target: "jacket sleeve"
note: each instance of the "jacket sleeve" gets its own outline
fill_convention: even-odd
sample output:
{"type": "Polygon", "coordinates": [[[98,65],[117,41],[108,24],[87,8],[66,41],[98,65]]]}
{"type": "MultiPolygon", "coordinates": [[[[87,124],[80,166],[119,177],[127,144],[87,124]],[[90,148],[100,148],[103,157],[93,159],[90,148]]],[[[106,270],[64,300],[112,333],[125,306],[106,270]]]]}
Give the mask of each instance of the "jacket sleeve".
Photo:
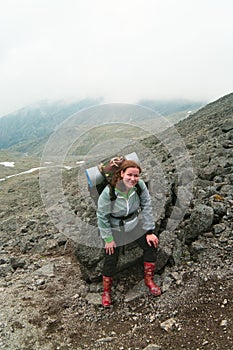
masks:
{"type": "Polygon", "coordinates": [[[110,198],[109,189],[107,185],[101,194],[98,200],[97,215],[97,220],[98,226],[100,233],[101,236],[105,242],[109,242],[113,241],[113,239],[110,221],[111,207],[111,202],[110,198]]]}
{"type": "Polygon", "coordinates": [[[144,181],[143,180],[139,180],[139,185],[141,188],[140,200],[141,212],[141,216],[143,225],[142,226],[145,231],[152,234],[155,228],[155,222],[153,214],[152,203],[150,195],[146,185],[144,181]]]}

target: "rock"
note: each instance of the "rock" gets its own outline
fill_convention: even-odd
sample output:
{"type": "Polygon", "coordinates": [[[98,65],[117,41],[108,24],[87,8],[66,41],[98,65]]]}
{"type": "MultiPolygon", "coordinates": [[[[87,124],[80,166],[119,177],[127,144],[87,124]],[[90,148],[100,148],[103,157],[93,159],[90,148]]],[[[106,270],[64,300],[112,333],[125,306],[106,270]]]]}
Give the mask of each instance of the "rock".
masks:
{"type": "Polygon", "coordinates": [[[226,133],[227,132],[233,129],[233,120],[232,118],[230,119],[226,119],[223,124],[222,127],[222,131],[226,133]]]}
{"type": "Polygon", "coordinates": [[[219,234],[225,230],[226,230],[226,226],[225,225],[221,223],[222,224],[219,224],[213,225],[213,231],[215,235],[218,235],[219,234]]]}
{"type": "Polygon", "coordinates": [[[9,260],[7,256],[4,257],[3,255],[0,259],[0,265],[6,264],[10,261],[9,260]]]}
{"type": "Polygon", "coordinates": [[[173,252],[173,248],[174,248],[176,240],[176,236],[173,232],[167,231],[163,231],[159,236],[159,244],[157,256],[157,270],[159,271],[163,269],[166,265],[169,259],[171,259],[173,260],[172,256],[173,252]]]}
{"type": "Polygon", "coordinates": [[[145,285],[144,280],[142,280],[134,286],[131,290],[129,290],[125,296],[125,302],[127,303],[132,301],[142,296],[147,291],[147,287],[145,285]]]}
{"type": "Polygon", "coordinates": [[[8,193],[12,193],[15,192],[15,189],[11,188],[9,188],[8,191],[8,193]]]}
{"type": "Polygon", "coordinates": [[[21,258],[11,257],[10,259],[10,263],[13,269],[16,270],[18,268],[22,268],[26,265],[26,261],[25,260],[21,258]]]}
{"type": "Polygon", "coordinates": [[[41,279],[36,279],[35,282],[34,282],[36,286],[40,286],[45,284],[45,279],[39,278],[41,279]]]}
{"type": "Polygon", "coordinates": [[[220,324],[220,326],[225,328],[226,326],[227,328],[228,322],[227,320],[226,320],[222,320],[220,324]]]}
{"type": "Polygon", "coordinates": [[[1,264],[0,267],[0,277],[5,277],[9,274],[11,274],[15,271],[14,270],[9,264],[1,264]]]}
{"type": "Polygon", "coordinates": [[[38,276],[54,277],[55,276],[56,268],[55,269],[55,264],[51,263],[48,264],[43,266],[35,271],[34,272],[33,274],[37,276],[38,276]]]}
{"type": "Polygon", "coordinates": [[[194,209],[191,214],[190,220],[189,224],[185,230],[185,240],[187,244],[189,244],[193,241],[201,234],[208,231],[210,228],[213,222],[214,218],[214,211],[212,207],[202,204],[198,204],[194,209]]]}
{"type": "Polygon", "coordinates": [[[95,305],[101,305],[102,303],[102,299],[100,294],[98,293],[88,293],[85,298],[86,299],[88,303],[95,305]]]}
{"type": "Polygon", "coordinates": [[[221,193],[224,197],[227,196],[233,198],[233,185],[228,184],[223,186],[222,187],[220,193],[221,191],[221,193]]]}
{"type": "Polygon", "coordinates": [[[208,180],[213,180],[213,178],[219,175],[221,175],[221,169],[217,167],[219,166],[216,164],[208,164],[204,169],[200,169],[198,175],[201,179],[208,180]]]}
{"type": "Polygon", "coordinates": [[[57,240],[53,239],[49,239],[46,241],[47,247],[47,249],[52,249],[56,247],[57,247],[58,243],[57,240]]]}
{"type": "Polygon", "coordinates": [[[161,350],[161,347],[159,345],[155,344],[151,344],[149,345],[145,348],[142,350],[161,350]]]}
{"type": "Polygon", "coordinates": [[[67,237],[64,235],[59,233],[55,235],[54,238],[56,239],[58,246],[62,246],[66,244],[67,242],[67,237]]]}
{"type": "Polygon", "coordinates": [[[197,143],[202,143],[207,139],[205,135],[201,135],[197,136],[197,143]]]}
{"type": "Polygon", "coordinates": [[[96,341],[99,343],[105,343],[108,342],[106,343],[111,342],[117,338],[115,337],[104,337],[106,338],[101,338],[96,341]]]}
{"type": "Polygon", "coordinates": [[[167,320],[161,323],[160,322],[160,327],[166,331],[167,332],[173,329],[173,328],[178,326],[177,322],[175,318],[171,318],[167,320]]]}
{"type": "Polygon", "coordinates": [[[227,141],[223,142],[223,146],[226,150],[227,149],[233,148],[233,142],[229,140],[225,140],[227,141]]]}
{"type": "Polygon", "coordinates": [[[170,276],[166,276],[164,277],[163,278],[162,291],[165,292],[169,290],[173,283],[174,283],[172,278],[170,276]]]}
{"type": "Polygon", "coordinates": [[[173,246],[172,257],[173,260],[175,265],[178,266],[181,264],[184,251],[185,248],[184,247],[181,240],[177,238],[175,238],[175,241],[173,246]]]}
{"type": "Polygon", "coordinates": [[[221,221],[221,218],[226,214],[227,210],[226,203],[220,202],[216,202],[216,201],[211,203],[211,207],[213,208],[215,217],[217,216],[219,221],[220,219],[221,221]]]}
{"type": "MultiPolygon", "coordinates": [[[[88,293],[89,289],[87,285],[82,283],[82,284],[79,285],[77,289],[77,293],[79,293],[81,297],[85,298],[88,293]]],[[[101,289],[99,290],[102,290],[102,285],[101,283],[101,289]]]]}
{"type": "Polygon", "coordinates": [[[201,259],[200,255],[204,252],[207,251],[207,246],[201,242],[197,241],[196,241],[191,244],[191,246],[190,251],[193,259],[197,260],[198,259],[200,260],[201,259]]]}

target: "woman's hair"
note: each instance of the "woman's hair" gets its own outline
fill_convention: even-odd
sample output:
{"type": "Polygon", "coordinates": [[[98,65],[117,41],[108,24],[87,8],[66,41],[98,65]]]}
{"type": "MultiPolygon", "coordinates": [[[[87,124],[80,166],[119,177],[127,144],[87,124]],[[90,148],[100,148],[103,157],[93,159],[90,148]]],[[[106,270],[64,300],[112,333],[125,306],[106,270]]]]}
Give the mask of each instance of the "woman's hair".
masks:
{"type": "Polygon", "coordinates": [[[143,172],[142,171],[141,167],[135,161],[131,160],[124,160],[121,165],[120,167],[113,176],[111,183],[111,185],[115,187],[117,182],[121,179],[121,171],[125,172],[128,168],[135,168],[139,169],[139,173],[143,172]]]}

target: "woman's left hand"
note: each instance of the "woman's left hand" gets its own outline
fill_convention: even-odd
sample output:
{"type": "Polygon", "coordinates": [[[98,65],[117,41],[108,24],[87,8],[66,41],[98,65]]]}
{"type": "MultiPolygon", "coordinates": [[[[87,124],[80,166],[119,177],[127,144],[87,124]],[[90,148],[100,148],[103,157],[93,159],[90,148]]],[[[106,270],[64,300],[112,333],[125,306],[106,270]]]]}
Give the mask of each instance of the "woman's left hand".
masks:
{"type": "Polygon", "coordinates": [[[146,237],[147,242],[149,246],[155,246],[153,247],[157,248],[159,243],[158,237],[154,234],[147,234],[146,237]]]}

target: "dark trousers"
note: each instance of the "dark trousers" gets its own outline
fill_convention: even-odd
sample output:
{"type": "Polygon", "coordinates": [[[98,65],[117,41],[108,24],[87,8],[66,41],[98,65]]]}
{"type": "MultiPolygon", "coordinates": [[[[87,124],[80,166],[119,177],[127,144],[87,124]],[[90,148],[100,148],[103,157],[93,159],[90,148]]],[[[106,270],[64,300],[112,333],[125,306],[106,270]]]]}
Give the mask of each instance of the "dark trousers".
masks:
{"type": "MultiPolygon", "coordinates": [[[[103,275],[108,277],[112,277],[115,273],[120,251],[120,247],[118,245],[114,250],[114,254],[109,255],[105,251],[105,258],[103,268],[103,275]]],[[[143,261],[146,262],[155,262],[156,256],[156,248],[153,246],[149,246],[146,240],[146,234],[143,234],[143,235],[135,240],[135,241],[143,251],[143,261]]]]}

